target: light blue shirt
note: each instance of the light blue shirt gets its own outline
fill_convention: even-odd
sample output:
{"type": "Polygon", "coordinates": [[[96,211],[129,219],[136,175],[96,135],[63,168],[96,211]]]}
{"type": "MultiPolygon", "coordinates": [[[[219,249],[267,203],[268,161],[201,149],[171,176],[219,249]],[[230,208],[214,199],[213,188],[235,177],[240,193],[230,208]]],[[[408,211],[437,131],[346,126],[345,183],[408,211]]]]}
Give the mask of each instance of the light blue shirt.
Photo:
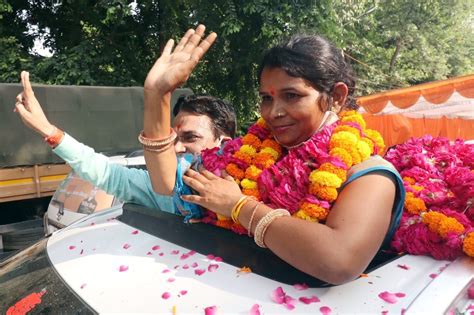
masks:
{"type": "Polygon", "coordinates": [[[64,138],[58,146],[52,151],[67,162],[78,175],[109,194],[113,195],[124,202],[129,202],[171,213],[181,214],[176,209],[173,203],[173,197],[161,195],[154,193],[148,171],[139,169],[125,167],[125,166],[113,163],[105,156],[96,152],[91,148],[79,142],[66,133],[64,138]]]}

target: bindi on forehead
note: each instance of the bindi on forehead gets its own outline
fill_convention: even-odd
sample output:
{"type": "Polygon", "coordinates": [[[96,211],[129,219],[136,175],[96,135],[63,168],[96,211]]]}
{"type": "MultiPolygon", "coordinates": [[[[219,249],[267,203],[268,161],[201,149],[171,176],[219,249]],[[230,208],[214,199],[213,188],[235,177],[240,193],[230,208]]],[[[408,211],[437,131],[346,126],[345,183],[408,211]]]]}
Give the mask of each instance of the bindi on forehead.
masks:
{"type": "Polygon", "coordinates": [[[276,94],[275,89],[272,85],[269,90],[270,95],[274,96],[276,94]]]}

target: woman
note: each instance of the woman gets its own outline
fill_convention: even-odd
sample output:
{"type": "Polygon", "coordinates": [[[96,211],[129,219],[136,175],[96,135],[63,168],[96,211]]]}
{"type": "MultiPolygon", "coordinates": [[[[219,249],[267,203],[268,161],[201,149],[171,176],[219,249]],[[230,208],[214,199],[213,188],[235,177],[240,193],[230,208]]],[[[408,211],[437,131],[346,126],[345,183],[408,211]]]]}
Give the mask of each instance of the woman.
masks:
{"type": "Polygon", "coordinates": [[[190,160],[176,162],[173,151],[168,148],[173,138],[166,123],[169,113],[169,96],[173,89],[185,81],[198,61],[216,38],[213,33],[201,42],[205,28],[200,26],[195,30],[189,30],[174,50],[170,41],[148,76],[146,82],[144,131],[141,136],[151,177],[157,191],[178,196],[185,201],[184,206],[196,204],[217,214],[218,222],[225,222],[228,217],[246,229],[259,246],[268,248],[288,263],[310,275],[333,284],[339,284],[354,279],[364,270],[380,248],[389,240],[400,219],[404,195],[403,186],[398,174],[389,164],[375,154],[383,149],[375,133],[366,129],[363,120],[353,111],[342,115],[340,120],[336,114],[355,105],[351,98],[355,83],[341,51],[320,36],[299,36],[273,48],[266,53],[259,71],[261,119],[249,129],[249,133],[243,137],[226,143],[222,149],[204,152],[201,162],[208,169],[197,172],[190,169],[181,177],[182,172],[188,168],[190,160]]]}

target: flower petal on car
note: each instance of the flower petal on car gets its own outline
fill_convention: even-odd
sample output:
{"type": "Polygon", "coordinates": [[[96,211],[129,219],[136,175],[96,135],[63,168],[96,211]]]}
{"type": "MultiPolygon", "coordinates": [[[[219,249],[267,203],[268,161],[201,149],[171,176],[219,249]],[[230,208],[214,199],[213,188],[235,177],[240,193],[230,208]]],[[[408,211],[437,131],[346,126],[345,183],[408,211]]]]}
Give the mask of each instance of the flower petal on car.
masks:
{"type": "Polygon", "coordinates": [[[377,296],[386,302],[391,304],[395,304],[398,300],[398,298],[401,298],[406,296],[406,294],[404,293],[391,293],[387,291],[383,291],[385,292],[382,292],[377,296]]]}
{"type": "Polygon", "coordinates": [[[300,290],[299,291],[308,289],[308,285],[304,283],[300,283],[302,284],[294,284],[293,286],[296,290],[300,290]]]}
{"type": "Polygon", "coordinates": [[[217,264],[210,264],[208,267],[208,271],[211,272],[212,272],[216,271],[219,267],[219,265],[217,264]]]}
{"type": "Polygon", "coordinates": [[[204,269],[195,269],[194,272],[196,275],[200,276],[206,272],[206,270],[204,269]]]}
{"type": "Polygon", "coordinates": [[[217,307],[215,306],[209,306],[204,309],[205,315],[217,315],[217,307]]]}
{"type": "Polygon", "coordinates": [[[260,305],[258,304],[254,304],[250,310],[250,315],[258,315],[262,314],[260,312],[260,305]]]}
{"type": "Polygon", "coordinates": [[[320,302],[320,299],[318,297],[313,295],[314,296],[308,297],[300,297],[299,300],[300,301],[305,304],[308,304],[320,302]]]}
{"type": "Polygon", "coordinates": [[[332,313],[332,309],[331,308],[327,306],[324,306],[320,308],[320,310],[321,314],[326,315],[330,315],[332,313]]]}
{"type": "Polygon", "coordinates": [[[119,267],[119,272],[124,272],[128,270],[130,268],[126,265],[122,265],[120,266],[119,267]]]}
{"type": "Polygon", "coordinates": [[[296,305],[297,300],[288,295],[283,291],[282,287],[278,287],[272,292],[271,296],[273,301],[278,304],[282,304],[284,306],[289,310],[291,310],[295,308],[295,303],[296,305]]]}

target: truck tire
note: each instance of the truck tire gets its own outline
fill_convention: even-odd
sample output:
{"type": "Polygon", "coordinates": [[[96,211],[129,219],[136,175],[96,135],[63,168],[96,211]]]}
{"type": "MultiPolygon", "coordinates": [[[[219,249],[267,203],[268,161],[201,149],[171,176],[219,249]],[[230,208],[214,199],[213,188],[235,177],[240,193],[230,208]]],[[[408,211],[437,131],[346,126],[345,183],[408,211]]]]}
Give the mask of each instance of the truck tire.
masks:
{"type": "Polygon", "coordinates": [[[44,236],[43,219],[36,219],[10,224],[0,226],[0,232],[2,239],[3,245],[3,249],[6,251],[16,250],[24,248],[29,245],[35,242],[44,236]]]}

